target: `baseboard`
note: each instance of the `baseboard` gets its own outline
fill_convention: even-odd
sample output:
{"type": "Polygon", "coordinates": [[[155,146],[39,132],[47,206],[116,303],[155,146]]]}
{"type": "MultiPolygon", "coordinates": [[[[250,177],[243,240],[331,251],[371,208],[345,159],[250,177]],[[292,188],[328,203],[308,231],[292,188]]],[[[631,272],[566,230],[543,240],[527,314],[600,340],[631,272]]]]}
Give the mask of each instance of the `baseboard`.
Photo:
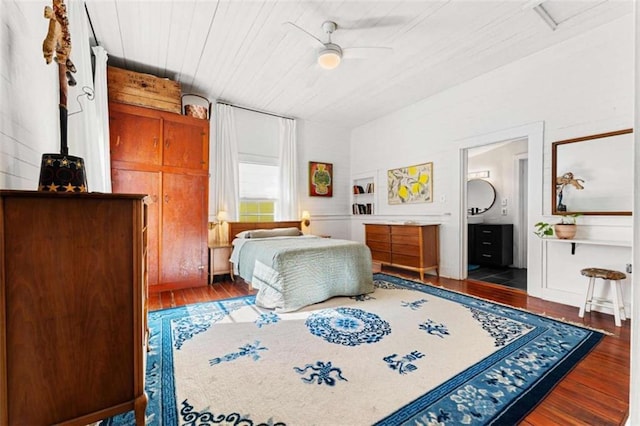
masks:
{"type": "Polygon", "coordinates": [[[174,283],[162,283],[154,285],[149,286],[149,292],[150,294],[162,292],[167,291],[181,290],[187,288],[204,287],[208,286],[206,280],[199,280],[197,281],[190,281],[174,283]]]}

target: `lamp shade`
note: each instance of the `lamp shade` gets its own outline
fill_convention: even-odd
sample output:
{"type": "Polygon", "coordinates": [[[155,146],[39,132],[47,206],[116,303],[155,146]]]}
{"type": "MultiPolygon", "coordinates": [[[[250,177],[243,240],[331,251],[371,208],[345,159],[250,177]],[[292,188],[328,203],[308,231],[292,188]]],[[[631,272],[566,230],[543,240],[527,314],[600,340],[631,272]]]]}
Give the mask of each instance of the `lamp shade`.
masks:
{"type": "Polygon", "coordinates": [[[324,49],[320,50],[318,56],[318,63],[322,68],[330,70],[330,69],[334,69],[340,64],[342,56],[342,51],[340,47],[331,43],[326,44],[324,49]]]}
{"type": "Polygon", "coordinates": [[[310,215],[309,211],[306,211],[306,210],[302,212],[302,221],[305,226],[309,226],[310,222],[310,215]]]}
{"type": "Polygon", "coordinates": [[[42,159],[40,173],[38,188],[39,191],[57,192],[87,192],[86,172],[83,158],[73,156],[66,154],[57,154],[51,153],[42,155],[42,159]]]}

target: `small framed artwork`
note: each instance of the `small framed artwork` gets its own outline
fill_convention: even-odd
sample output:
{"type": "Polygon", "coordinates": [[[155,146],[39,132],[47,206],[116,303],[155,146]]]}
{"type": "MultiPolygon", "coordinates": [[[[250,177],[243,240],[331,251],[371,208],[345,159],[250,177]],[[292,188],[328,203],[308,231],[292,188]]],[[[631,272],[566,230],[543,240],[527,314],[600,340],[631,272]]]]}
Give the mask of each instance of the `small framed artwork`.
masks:
{"type": "Polygon", "coordinates": [[[333,179],[333,165],[330,163],[317,162],[309,161],[309,195],[313,196],[332,197],[333,179]]]}
{"type": "Polygon", "coordinates": [[[388,170],[388,204],[401,204],[433,202],[433,162],[388,170]]]}

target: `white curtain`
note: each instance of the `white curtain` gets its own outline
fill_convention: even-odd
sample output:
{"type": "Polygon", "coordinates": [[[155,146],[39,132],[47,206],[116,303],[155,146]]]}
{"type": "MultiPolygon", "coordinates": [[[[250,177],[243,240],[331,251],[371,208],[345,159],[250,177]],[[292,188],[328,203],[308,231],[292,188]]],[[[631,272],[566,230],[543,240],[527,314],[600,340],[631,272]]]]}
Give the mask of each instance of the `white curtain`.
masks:
{"type": "Polygon", "coordinates": [[[109,147],[110,143],[109,124],[108,96],[107,79],[107,66],[108,56],[106,50],[100,46],[92,47],[95,58],[95,75],[94,79],[96,112],[96,118],[98,127],[96,145],[95,143],[96,165],[95,175],[96,183],[93,187],[95,191],[111,192],[110,153],[109,147]]]}
{"type": "Polygon", "coordinates": [[[280,162],[280,195],[276,212],[276,220],[299,220],[297,189],[296,185],[297,179],[297,157],[296,148],[297,144],[296,131],[296,121],[292,119],[279,118],[280,162]]]}
{"type": "MultiPolygon", "coordinates": [[[[108,150],[108,133],[106,141],[98,118],[97,99],[92,101],[87,93],[95,93],[92,75],[91,58],[91,50],[89,44],[89,32],[84,5],[84,1],[73,0],[68,3],[67,8],[72,45],[70,58],[74,63],[77,71],[73,76],[77,82],[76,86],[69,86],[67,103],[68,115],[68,136],[69,154],[81,157],[85,160],[87,183],[89,191],[110,192],[109,157],[104,155],[108,150]]],[[[105,81],[104,85],[106,89],[106,74],[104,74],[105,81]]]]}
{"type": "Polygon", "coordinates": [[[235,124],[233,107],[218,103],[216,105],[216,125],[215,156],[213,160],[215,200],[214,205],[214,214],[216,215],[221,211],[225,211],[227,215],[227,221],[234,221],[239,219],[239,183],[238,160],[238,144],[235,124]]]}

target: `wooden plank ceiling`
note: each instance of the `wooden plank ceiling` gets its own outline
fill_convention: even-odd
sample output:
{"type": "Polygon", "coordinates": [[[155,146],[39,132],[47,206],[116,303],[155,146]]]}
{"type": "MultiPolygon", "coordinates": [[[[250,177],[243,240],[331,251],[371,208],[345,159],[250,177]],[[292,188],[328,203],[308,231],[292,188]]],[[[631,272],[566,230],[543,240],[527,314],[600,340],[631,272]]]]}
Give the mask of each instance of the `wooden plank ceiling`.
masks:
{"type": "Polygon", "coordinates": [[[528,0],[429,0],[390,1],[336,0],[314,1],[274,0],[165,0],[161,1],[123,0],[85,0],[97,42],[108,51],[110,65],[181,81],[183,93],[194,93],[263,111],[350,128],[357,126],[513,61],[527,56],[632,12],[633,0],[547,0],[542,4],[559,25],[554,32],[532,8],[539,2],[528,0]],[[344,58],[339,67],[329,71],[318,67],[316,60],[319,42],[284,22],[290,21],[325,41],[321,26],[327,19],[339,24],[331,40],[344,48],[374,46],[393,48],[390,54],[360,58],[344,58]]]}

